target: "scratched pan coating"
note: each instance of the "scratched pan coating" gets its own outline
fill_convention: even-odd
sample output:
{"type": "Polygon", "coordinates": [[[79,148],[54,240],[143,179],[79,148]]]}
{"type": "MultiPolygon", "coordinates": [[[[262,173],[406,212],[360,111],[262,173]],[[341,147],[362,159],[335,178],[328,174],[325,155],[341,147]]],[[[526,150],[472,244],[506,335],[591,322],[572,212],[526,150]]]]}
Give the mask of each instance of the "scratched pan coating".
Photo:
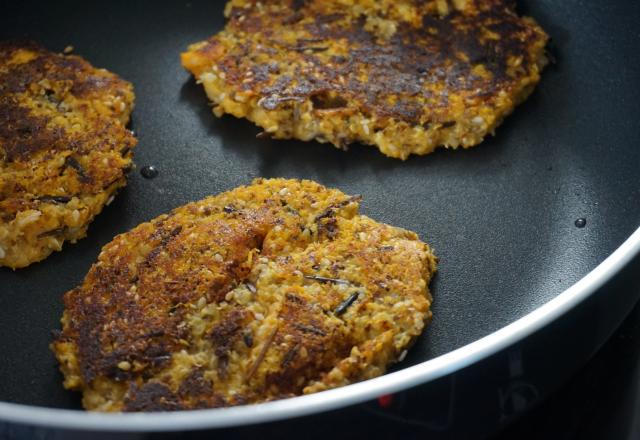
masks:
{"type": "Polygon", "coordinates": [[[0,401],[79,409],[79,395],[63,390],[56,362],[48,347],[62,312],[62,294],[80,282],[102,248],[114,236],[175,207],[249,182],[256,177],[307,178],[364,198],[362,212],[378,220],[415,231],[433,247],[441,262],[432,287],[434,321],[397,369],[439,356],[491,333],[549,301],[586,274],[614,250],[640,225],[640,150],[635,118],[640,112],[636,26],[640,5],[634,2],[520,1],[520,12],[535,17],[552,38],[557,62],[546,70],[536,91],[502,126],[495,137],[469,151],[442,151],[403,162],[386,158],[373,148],[355,145],[345,152],[320,144],[254,138],[258,130],[249,122],[227,117],[214,119],[201,88],[180,65],[179,54],[190,43],[206,38],[223,27],[223,3],[192,0],[188,2],[157,2],[153,8],[132,1],[96,2],[3,2],[0,7],[0,38],[33,38],[51,50],[62,51],[68,44],[95,66],[107,68],[135,85],[137,101],[132,123],[139,140],[135,160],[137,166],[154,165],[160,172],[154,180],[132,172],[128,186],[90,227],[87,238],[22,271],[0,270],[0,340],[2,347],[0,401]],[[573,222],[584,217],[587,225],[579,229],[573,222]]]}

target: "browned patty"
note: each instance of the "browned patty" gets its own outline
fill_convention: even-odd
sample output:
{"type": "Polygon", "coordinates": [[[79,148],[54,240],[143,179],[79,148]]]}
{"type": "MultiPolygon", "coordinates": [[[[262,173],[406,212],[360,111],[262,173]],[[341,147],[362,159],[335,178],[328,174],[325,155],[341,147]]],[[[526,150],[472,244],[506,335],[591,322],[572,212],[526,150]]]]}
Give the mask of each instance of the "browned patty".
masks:
{"type": "Polygon", "coordinates": [[[131,84],[103,69],[97,69],[78,56],[52,53],[34,43],[0,42],[0,266],[19,268],[44,259],[52,252],[60,249],[65,241],[73,242],[85,236],[88,225],[104,206],[110,202],[118,188],[126,185],[126,173],[132,168],[132,148],[137,144],[133,134],[125,128],[133,107],[134,96],[131,84]]]}
{"type": "Polygon", "coordinates": [[[547,61],[544,50],[548,37],[532,18],[517,16],[511,0],[335,0],[279,1],[231,0],[225,9],[229,20],[224,29],[207,40],[192,45],[182,56],[182,63],[203,85],[218,117],[225,113],[249,119],[264,129],[264,134],[276,138],[314,139],[341,147],[356,141],[373,145],[389,156],[404,159],[411,154],[427,154],[439,146],[467,148],[476,145],[495,129],[510,112],[532,92],[547,61]]]}
{"type": "Polygon", "coordinates": [[[255,403],[337,387],[383,374],[389,364],[401,358],[431,317],[428,285],[437,265],[431,250],[412,232],[383,224],[358,214],[359,199],[309,181],[274,179],[265,180],[184,206],[124,233],[105,246],[81,285],[64,295],[63,330],[52,345],[65,377],[65,388],[82,391],[86,409],[106,411],[143,411],[189,409],[255,403]]]}

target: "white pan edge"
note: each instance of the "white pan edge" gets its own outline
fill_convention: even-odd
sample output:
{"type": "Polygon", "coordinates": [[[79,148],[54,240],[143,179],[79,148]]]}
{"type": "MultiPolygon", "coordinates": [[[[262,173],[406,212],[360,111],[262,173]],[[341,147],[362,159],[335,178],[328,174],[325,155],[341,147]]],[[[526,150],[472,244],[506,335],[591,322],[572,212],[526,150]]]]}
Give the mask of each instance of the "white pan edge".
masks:
{"type": "Polygon", "coordinates": [[[583,278],[550,301],[523,317],[497,331],[469,344],[431,360],[377,378],[324,392],[260,404],[225,408],[188,411],[153,413],[98,413],[30,406],[19,404],[0,402],[0,420],[14,423],[63,429],[120,432],[175,431],[240,426],[297,417],[337,409],[417,386],[454,372],[490,356],[522,340],[568,312],[590,296],[627,265],[640,251],[640,227],[625,242],[600,264],[583,278]]]}

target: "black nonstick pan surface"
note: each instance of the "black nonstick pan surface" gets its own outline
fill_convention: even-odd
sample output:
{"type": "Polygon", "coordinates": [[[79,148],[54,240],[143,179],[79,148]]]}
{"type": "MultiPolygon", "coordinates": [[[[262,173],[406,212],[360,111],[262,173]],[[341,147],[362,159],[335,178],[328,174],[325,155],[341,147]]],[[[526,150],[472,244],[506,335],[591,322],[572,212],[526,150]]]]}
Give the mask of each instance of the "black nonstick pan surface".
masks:
{"type": "Polygon", "coordinates": [[[179,54],[190,43],[204,39],[223,27],[223,1],[194,0],[157,2],[116,1],[0,2],[0,38],[30,38],[57,52],[69,45],[94,65],[111,70],[134,84],[137,98],[132,125],[139,139],[129,184],[90,226],[88,237],[35,265],[15,272],[0,268],[0,402],[80,410],[80,396],[63,390],[56,363],[48,348],[52,329],[59,328],[63,293],[79,284],[102,247],[116,235],[182,204],[250,182],[255,177],[307,178],[364,197],[362,212],[381,221],[416,231],[440,256],[439,272],[432,286],[434,320],[396,371],[434,359],[488,335],[538,309],[580,280],[613,252],[640,226],[640,56],[640,3],[629,1],[532,0],[519,2],[520,11],[536,18],[553,39],[550,50],[558,62],[548,67],[535,93],[498,129],[495,137],[470,150],[446,151],[402,161],[387,158],[373,148],[354,144],[347,152],[313,142],[256,139],[259,128],[229,116],[215,119],[202,89],[180,65],[179,54]],[[138,170],[150,164],[160,171],[155,179],[145,179],[138,170]]]}

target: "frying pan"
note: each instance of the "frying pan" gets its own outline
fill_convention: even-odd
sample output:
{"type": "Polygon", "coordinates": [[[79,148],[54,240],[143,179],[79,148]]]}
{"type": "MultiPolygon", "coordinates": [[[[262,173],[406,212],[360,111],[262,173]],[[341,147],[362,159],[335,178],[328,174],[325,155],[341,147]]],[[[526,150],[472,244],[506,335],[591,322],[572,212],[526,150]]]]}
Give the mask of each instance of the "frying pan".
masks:
{"type": "MultiPolygon", "coordinates": [[[[0,37],[33,39],[58,52],[72,44],[76,53],[134,83],[138,100],[131,124],[139,139],[135,160],[139,169],[150,164],[160,170],[156,179],[144,179],[138,171],[130,175],[129,184],[91,225],[88,237],[35,265],[18,271],[0,270],[0,419],[16,423],[66,429],[137,431],[163,431],[248,425],[336,410],[394,392],[420,392],[427,408],[440,405],[438,386],[456,376],[462,408],[454,426],[490,413],[496,399],[492,392],[467,392],[498,377],[506,364],[520,366],[522,379],[537,384],[533,397],[525,399],[525,410],[589,358],[618,325],[640,296],[640,261],[640,132],[636,118],[640,111],[640,64],[638,54],[640,3],[623,1],[540,0],[519,2],[519,12],[534,16],[554,39],[551,48],[558,62],[548,67],[536,92],[483,144],[467,151],[442,151],[402,162],[384,157],[373,148],[354,144],[346,153],[319,143],[256,139],[257,128],[243,120],[213,117],[202,89],[179,65],[178,54],[190,43],[204,39],[223,27],[223,3],[201,0],[144,3],[135,1],[0,2],[0,37]],[[63,293],[80,283],[101,248],[116,235],[177,206],[241,185],[258,176],[307,178],[364,197],[362,211],[373,218],[415,231],[434,247],[440,259],[439,272],[432,286],[434,320],[403,361],[384,377],[326,392],[248,407],[158,414],[89,414],[80,411],[79,395],[63,390],[55,359],[48,348],[51,330],[59,328],[63,293]],[[576,219],[586,219],[585,227],[576,227],[576,219]]],[[[489,418],[504,420],[505,412],[489,418]]]]}

